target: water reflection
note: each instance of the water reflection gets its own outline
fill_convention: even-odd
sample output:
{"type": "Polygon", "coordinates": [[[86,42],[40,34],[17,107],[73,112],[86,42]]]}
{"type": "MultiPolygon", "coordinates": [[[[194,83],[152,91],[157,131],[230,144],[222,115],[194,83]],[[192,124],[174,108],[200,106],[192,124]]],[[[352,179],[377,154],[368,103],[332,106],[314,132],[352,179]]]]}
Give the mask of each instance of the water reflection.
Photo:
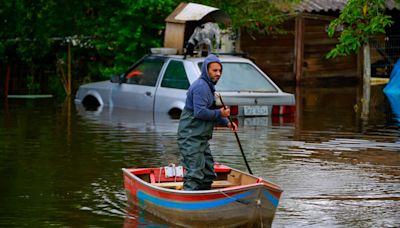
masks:
{"type": "MultiPolygon", "coordinates": [[[[128,128],[135,129],[139,131],[153,130],[161,132],[172,131],[176,133],[180,119],[174,119],[166,113],[159,113],[147,112],[129,109],[114,107],[113,108],[107,107],[101,107],[97,110],[94,111],[88,110],[81,104],[76,104],[76,109],[78,114],[87,120],[115,127],[122,126],[128,128]]],[[[263,126],[289,124],[294,124],[294,115],[285,115],[287,116],[261,117],[258,116],[245,118],[241,117],[234,117],[233,120],[240,126],[263,126]]]]}
{"type": "Polygon", "coordinates": [[[397,123],[397,125],[400,125],[400,93],[385,93],[386,96],[389,102],[391,107],[391,111],[392,111],[394,117],[393,118],[397,123]]]}
{"type": "MultiPolygon", "coordinates": [[[[2,187],[0,191],[0,227],[42,226],[88,227],[157,227],[170,225],[126,203],[121,168],[126,167],[148,167],[163,166],[170,163],[180,163],[176,140],[177,120],[172,120],[166,115],[157,115],[129,110],[104,109],[99,112],[89,112],[68,102],[60,105],[52,100],[9,100],[0,107],[0,177],[2,187]]],[[[284,190],[272,227],[399,227],[400,190],[400,130],[393,120],[389,104],[382,92],[382,87],[371,87],[371,100],[368,121],[360,120],[358,108],[361,98],[358,88],[349,86],[337,88],[300,88],[296,94],[298,100],[297,115],[289,118],[253,118],[237,119],[240,127],[238,134],[245,154],[254,173],[281,186],[284,190]]],[[[216,129],[211,145],[215,160],[241,170],[247,170],[234,136],[229,130],[216,129]]]]}
{"type": "Polygon", "coordinates": [[[178,126],[179,120],[177,119],[173,119],[166,113],[157,113],[140,111],[115,107],[113,108],[106,107],[102,107],[95,111],[90,111],[86,110],[84,106],[80,104],[77,104],[76,107],[78,114],[87,119],[103,124],[110,125],[110,127],[116,127],[121,126],[132,129],[135,129],[139,131],[150,131],[154,130],[163,132],[166,131],[172,131],[176,132],[178,126]]]}
{"type": "Polygon", "coordinates": [[[153,215],[142,209],[136,206],[132,205],[128,206],[127,215],[125,218],[123,227],[126,228],[147,227],[172,227],[175,225],[171,224],[168,224],[164,221],[158,217],[153,215]]]}

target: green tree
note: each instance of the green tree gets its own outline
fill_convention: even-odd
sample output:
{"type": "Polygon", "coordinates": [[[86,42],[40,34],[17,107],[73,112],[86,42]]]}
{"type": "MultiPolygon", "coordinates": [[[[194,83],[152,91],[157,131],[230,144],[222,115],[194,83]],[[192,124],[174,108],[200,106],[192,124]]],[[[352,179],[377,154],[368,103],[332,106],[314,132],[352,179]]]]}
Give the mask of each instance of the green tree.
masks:
{"type": "Polygon", "coordinates": [[[341,12],[339,17],[331,22],[328,29],[328,36],[333,37],[338,30],[340,34],[338,38],[339,42],[334,49],[333,49],[327,54],[327,58],[333,58],[339,55],[347,55],[356,52],[362,46],[368,42],[369,37],[376,34],[385,33],[385,28],[393,24],[391,17],[385,14],[385,0],[349,0],[344,8],[341,12]]]}
{"type": "MultiPolygon", "coordinates": [[[[15,0],[17,1],[3,1],[1,4],[0,16],[2,24],[1,35],[1,40],[2,50],[5,51],[11,47],[15,47],[21,58],[28,61],[32,60],[33,53],[37,54],[41,56],[46,53],[47,41],[41,38],[46,37],[46,27],[44,24],[46,16],[51,5],[51,2],[38,0],[39,1],[32,1],[28,2],[15,0]],[[42,3],[44,7],[37,7],[42,3]],[[38,24],[44,25],[39,28],[38,24]]],[[[7,58],[7,55],[2,55],[1,59],[7,58]]]]}
{"type": "Polygon", "coordinates": [[[173,10],[177,5],[179,1],[171,0],[123,0],[116,6],[114,6],[112,14],[100,15],[97,19],[97,29],[93,32],[94,36],[93,43],[100,55],[106,60],[101,68],[104,75],[109,75],[113,73],[120,73],[125,71],[127,67],[146,53],[148,53],[151,47],[161,47],[163,39],[163,31],[165,27],[165,19],[173,10]]]}
{"type": "Polygon", "coordinates": [[[301,0],[261,0],[248,1],[236,0],[232,0],[228,1],[224,0],[200,0],[199,3],[216,7],[227,13],[232,18],[232,27],[237,29],[240,28],[252,33],[270,34],[271,33],[279,33],[286,32],[281,27],[282,23],[286,20],[290,18],[292,7],[295,4],[301,2],[301,0]]]}
{"type": "MultiPolygon", "coordinates": [[[[12,1],[0,0],[0,21],[2,28],[0,32],[0,61],[5,62],[10,56],[9,50],[14,51],[16,58],[21,59],[34,68],[36,61],[48,55],[53,55],[65,58],[66,48],[65,42],[69,36],[81,41],[89,40],[100,59],[100,70],[107,78],[110,73],[121,73],[131,64],[144,54],[152,47],[158,47],[162,45],[163,33],[165,26],[165,19],[181,1],[177,0],[126,0],[116,1],[108,0],[68,1],[46,0],[18,0],[12,1]]],[[[237,28],[241,27],[251,31],[266,33],[279,31],[278,25],[286,18],[281,16],[281,11],[272,2],[264,0],[243,2],[238,0],[227,1],[221,0],[212,1],[205,0],[197,2],[220,8],[232,17],[232,25],[237,28]]],[[[285,0],[281,5],[288,4],[299,0],[285,0]]],[[[83,52],[79,48],[74,48],[75,53],[83,52]]]]}
{"type": "Polygon", "coordinates": [[[28,1],[22,0],[16,0],[12,1],[2,0],[0,4],[0,21],[2,29],[0,31],[0,43],[3,48],[0,50],[3,58],[9,56],[3,52],[8,48],[14,48],[19,58],[27,62],[31,62],[36,59],[39,59],[53,51],[52,49],[53,43],[58,41],[57,38],[63,38],[69,36],[86,36],[91,35],[90,22],[91,17],[88,13],[89,5],[95,5],[99,1],[91,1],[91,4],[74,1],[38,0],[32,0],[28,1]]]}
{"type": "Polygon", "coordinates": [[[40,61],[45,61],[48,65],[53,64],[56,69],[56,60],[62,58],[66,63],[67,44],[72,38],[80,44],[72,48],[76,58],[91,51],[98,56],[95,67],[90,69],[99,68],[108,78],[110,73],[120,73],[127,69],[129,65],[149,50],[150,47],[161,46],[163,37],[162,32],[165,25],[164,19],[176,6],[179,1],[169,0],[123,0],[119,1],[109,0],[68,1],[46,0],[16,0],[12,1],[0,0],[0,60],[3,64],[18,60],[28,65],[31,70],[29,77],[33,84],[35,72],[40,71],[37,67],[40,61]]]}

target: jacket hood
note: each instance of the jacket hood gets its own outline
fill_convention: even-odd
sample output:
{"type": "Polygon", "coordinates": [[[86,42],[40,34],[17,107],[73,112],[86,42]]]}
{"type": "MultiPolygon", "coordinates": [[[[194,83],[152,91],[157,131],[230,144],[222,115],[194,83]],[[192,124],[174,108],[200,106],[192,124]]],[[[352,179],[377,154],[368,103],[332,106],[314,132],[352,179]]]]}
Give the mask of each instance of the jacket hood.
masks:
{"type": "Polygon", "coordinates": [[[206,81],[209,84],[213,85],[214,88],[214,84],[210,79],[208,75],[208,71],[207,69],[209,64],[215,62],[219,63],[221,66],[221,73],[222,71],[222,64],[221,62],[215,55],[211,54],[207,56],[202,65],[201,71],[201,75],[200,77],[206,81]]]}

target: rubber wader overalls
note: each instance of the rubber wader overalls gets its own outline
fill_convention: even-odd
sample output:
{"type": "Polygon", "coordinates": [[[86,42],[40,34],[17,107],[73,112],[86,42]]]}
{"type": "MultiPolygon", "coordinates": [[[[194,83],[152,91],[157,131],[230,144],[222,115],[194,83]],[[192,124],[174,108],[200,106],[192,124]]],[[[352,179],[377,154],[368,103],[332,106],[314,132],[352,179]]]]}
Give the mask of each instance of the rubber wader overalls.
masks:
{"type": "Polygon", "coordinates": [[[216,177],[214,170],[214,161],[211,153],[210,146],[208,142],[212,137],[215,121],[225,126],[228,126],[228,120],[222,117],[219,110],[215,108],[214,94],[215,90],[214,85],[209,78],[207,67],[211,62],[217,62],[221,64],[218,58],[213,55],[209,55],[205,60],[202,66],[202,72],[201,77],[192,84],[188,90],[185,107],[181,115],[178,130],[178,143],[182,158],[182,164],[186,169],[184,180],[184,190],[207,190],[211,188],[211,184],[216,177]]]}

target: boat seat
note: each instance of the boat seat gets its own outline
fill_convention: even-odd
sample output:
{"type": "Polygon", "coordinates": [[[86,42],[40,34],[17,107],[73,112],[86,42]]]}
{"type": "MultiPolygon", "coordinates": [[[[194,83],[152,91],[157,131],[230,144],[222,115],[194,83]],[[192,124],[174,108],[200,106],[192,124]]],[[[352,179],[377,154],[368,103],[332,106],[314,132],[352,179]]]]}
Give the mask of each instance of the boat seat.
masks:
{"type": "MultiPolygon", "coordinates": [[[[151,183],[154,185],[160,187],[176,189],[181,190],[179,189],[183,189],[183,182],[161,182],[159,183],[151,183]]],[[[226,180],[217,180],[219,181],[214,181],[212,184],[212,188],[225,188],[234,186],[236,185],[231,182],[226,180]]]]}

